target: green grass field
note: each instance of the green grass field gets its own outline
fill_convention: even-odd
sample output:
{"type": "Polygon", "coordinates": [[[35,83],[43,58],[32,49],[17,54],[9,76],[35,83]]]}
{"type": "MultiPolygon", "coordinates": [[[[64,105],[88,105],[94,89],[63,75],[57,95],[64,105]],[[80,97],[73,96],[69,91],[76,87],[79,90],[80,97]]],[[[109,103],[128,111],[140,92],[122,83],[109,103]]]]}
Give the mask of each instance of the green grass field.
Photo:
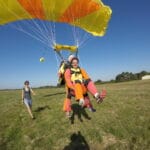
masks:
{"type": "Polygon", "coordinates": [[[30,119],[29,115],[25,107],[21,102],[21,90],[8,90],[0,91],[0,150],[149,150],[150,148],[150,80],[144,81],[135,81],[120,83],[107,84],[97,85],[97,87],[100,91],[104,86],[107,91],[107,96],[104,102],[98,105],[95,100],[91,97],[92,102],[97,112],[90,112],[86,109],[82,110],[74,100],[72,99],[75,116],[72,121],[67,118],[62,110],[63,102],[65,95],[65,88],[57,88],[35,89],[36,94],[33,98],[33,112],[36,118],[35,120],[30,119]]]}

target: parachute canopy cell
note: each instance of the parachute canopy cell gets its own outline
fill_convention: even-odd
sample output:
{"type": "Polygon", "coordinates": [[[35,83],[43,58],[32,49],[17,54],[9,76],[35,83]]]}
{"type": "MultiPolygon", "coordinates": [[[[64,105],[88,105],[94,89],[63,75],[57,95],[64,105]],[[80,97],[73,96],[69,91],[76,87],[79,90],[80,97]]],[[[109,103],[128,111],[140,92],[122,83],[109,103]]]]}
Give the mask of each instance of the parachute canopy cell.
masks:
{"type": "Polygon", "coordinates": [[[51,0],[0,0],[0,25],[6,24],[12,22],[20,20],[29,19],[37,19],[55,22],[61,22],[76,26],[95,36],[102,36],[104,35],[109,21],[112,13],[111,9],[109,6],[105,6],[100,0],[51,0]]]}

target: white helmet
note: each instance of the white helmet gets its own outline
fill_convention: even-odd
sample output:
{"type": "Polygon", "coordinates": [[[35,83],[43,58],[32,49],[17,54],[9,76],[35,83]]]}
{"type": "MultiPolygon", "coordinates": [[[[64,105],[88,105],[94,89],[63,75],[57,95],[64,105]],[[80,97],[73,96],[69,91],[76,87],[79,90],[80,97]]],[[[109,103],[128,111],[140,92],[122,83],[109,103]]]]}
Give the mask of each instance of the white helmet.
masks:
{"type": "Polygon", "coordinates": [[[72,55],[69,55],[68,60],[70,63],[72,59],[76,57],[75,56],[71,54],[72,55]]]}

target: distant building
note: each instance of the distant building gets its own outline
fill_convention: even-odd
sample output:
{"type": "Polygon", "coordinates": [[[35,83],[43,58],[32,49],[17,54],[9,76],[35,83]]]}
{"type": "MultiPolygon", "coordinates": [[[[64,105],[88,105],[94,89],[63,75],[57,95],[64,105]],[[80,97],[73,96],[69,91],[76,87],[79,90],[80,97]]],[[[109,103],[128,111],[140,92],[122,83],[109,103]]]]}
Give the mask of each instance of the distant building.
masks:
{"type": "Polygon", "coordinates": [[[150,79],[150,75],[144,75],[142,78],[142,80],[145,80],[150,79]]]}

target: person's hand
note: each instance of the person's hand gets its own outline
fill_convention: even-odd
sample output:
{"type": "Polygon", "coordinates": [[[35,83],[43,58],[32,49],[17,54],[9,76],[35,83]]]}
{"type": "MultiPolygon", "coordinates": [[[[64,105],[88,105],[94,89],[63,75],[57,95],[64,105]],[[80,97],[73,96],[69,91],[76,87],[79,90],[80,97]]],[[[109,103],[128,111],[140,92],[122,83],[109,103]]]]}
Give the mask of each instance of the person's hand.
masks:
{"type": "Polygon", "coordinates": [[[100,98],[103,99],[106,97],[106,91],[107,90],[103,89],[100,95],[100,98]]]}
{"type": "Polygon", "coordinates": [[[79,105],[83,107],[85,103],[84,99],[80,99],[79,101],[79,105]]]}
{"type": "Polygon", "coordinates": [[[106,91],[107,90],[103,89],[99,96],[98,100],[97,98],[97,103],[99,103],[103,102],[103,100],[106,96],[106,91]]]}
{"type": "Polygon", "coordinates": [[[36,94],[33,90],[32,93],[33,95],[37,95],[36,94]]]}

